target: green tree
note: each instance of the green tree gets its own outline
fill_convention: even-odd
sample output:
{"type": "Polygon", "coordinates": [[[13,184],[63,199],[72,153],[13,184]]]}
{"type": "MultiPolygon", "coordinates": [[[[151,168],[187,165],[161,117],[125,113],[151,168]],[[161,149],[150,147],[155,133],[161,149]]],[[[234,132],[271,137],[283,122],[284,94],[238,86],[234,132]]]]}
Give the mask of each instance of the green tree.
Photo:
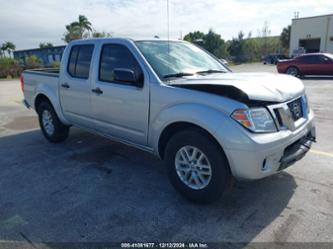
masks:
{"type": "Polygon", "coordinates": [[[205,36],[205,34],[204,33],[199,31],[194,31],[196,32],[191,32],[185,35],[184,38],[185,41],[192,42],[192,43],[199,42],[203,41],[203,39],[205,36]]]}
{"type": "Polygon", "coordinates": [[[53,44],[49,42],[47,43],[40,43],[39,46],[41,48],[49,48],[53,47],[53,44]]]}
{"type": "Polygon", "coordinates": [[[12,54],[12,52],[16,49],[16,45],[15,47],[14,43],[7,41],[3,43],[1,47],[1,49],[3,52],[4,55],[6,51],[8,55],[10,58],[12,54]]]}
{"type": "Polygon", "coordinates": [[[210,29],[208,33],[204,36],[203,41],[203,47],[208,51],[213,54],[217,57],[219,58],[226,57],[225,41],[222,39],[220,35],[216,33],[211,29],[210,29]]]}
{"type": "Polygon", "coordinates": [[[282,33],[281,31],[280,39],[282,47],[286,49],[289,49],[290,43],[291,26],[291,25],[286,26],[288,27],[283,28],[282,33]]]}
{"type": "Polygon", "coordinates": [[[80,29],[82,36],[85,31],[89,32],[88,33],[88,37],[89,35],[92,30],[92,26],[91,22],[88,21],[87,17],[86,17],[83,15],[79,15],[79,18],[78,25],[80,28],[80,29]]]}
{"type": "Polygon", "coordinates": [[[226,44],[219,34],[215,33],[211,28],[207,34],[199,31],[191,32],[186,35],[185,34],[184,40],[194,43],[201,46],[205,49],[219,58],[224,58],[228,57],[228,53],[226,49],[226,44]]]}
{"type": "Polygon", "coordinates": [[[234,38],[229,42],[227,50],[232,57],[233,57],[234,61],[239,63],[244,62],[246,61],[245,52],[245,46],[244,33],[241,31],[240,31],[237,38],[234,38]]]}
{"type": "Polygon", "coordinates": [[[271,32],[269,25],[267,21],[265,21],[263,26],[262,28],[261,35],[262,39],[260,40],[262,43],[262,52],[263,56],[265,53],[265,55],[269,53],[269,44],[268,37],[270,36],[271,32]]]}
{"type": "Polygon", "coordinates": [[[244,56],[244,60],[247,61],[259,61],[261,58],[260,49],[260,45],[258,41],[261,38],[252,38],[252,34],[249,33],[248,37],[245,39],[244,44],[244,52],[243,50],[244,56]]]}
{"type": "Polygon", "coordinates": [[[82,39],[82,34],[80,32],[79,27],[74,23],[70,23],[72,24],[66,25],[66,30],[67,30],[64,36],[63,40],[68,43],[71,41],[79,39],[82,39]]]}
{"type": "Polygon", "coordinates": [[[92,30],[92,25],[84,15],[79,15],[78,21],[73,22],[68,25],[65,26],[66,30],[63,40],[68,43],[69,42],[73,40],[85,38],[83,37],[90,37],[90,33],[92,30]]]}
{"type": "Polygon", "coordinates": [[[111,33],[103,32],[99,32],[95,30],[92,32],[92,37],[97,38],[101,38],[112,37],[111,33]]]}

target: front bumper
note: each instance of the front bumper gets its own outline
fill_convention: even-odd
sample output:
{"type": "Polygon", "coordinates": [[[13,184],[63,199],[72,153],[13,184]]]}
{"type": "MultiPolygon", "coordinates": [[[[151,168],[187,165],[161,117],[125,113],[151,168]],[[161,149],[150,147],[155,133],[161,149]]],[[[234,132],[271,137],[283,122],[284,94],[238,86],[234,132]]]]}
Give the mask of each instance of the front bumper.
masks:
{"type": "Polygon", "coordinates": [[[311,149],[312,142],[315,142],[315,138],[312,133],[311,131],[308,135],[304,137],[297,141],[293,144],[287,147],[284,151],[284,153],[282,159],[281,157],[279,170],[282,170],[288,167],[297,161],[303,158],[307,152],[311,149]]]}
{"type": "Polygon", "coordinates": [[[248,139],[246,144],[241,148],[230,149],[230,148],[224,150],[228,159],[233,176],[240,180],[251,180],[263,178],[278,172],[290,166],[304,157],[306,153],[310,150],[312,142],[315,141],[316,133],[313,115],[310,116],[306,123],[293,132],[289,131],[282,131],[268,135],[263,140],[257,135],[253,135],[252,139],[248,139]]]}

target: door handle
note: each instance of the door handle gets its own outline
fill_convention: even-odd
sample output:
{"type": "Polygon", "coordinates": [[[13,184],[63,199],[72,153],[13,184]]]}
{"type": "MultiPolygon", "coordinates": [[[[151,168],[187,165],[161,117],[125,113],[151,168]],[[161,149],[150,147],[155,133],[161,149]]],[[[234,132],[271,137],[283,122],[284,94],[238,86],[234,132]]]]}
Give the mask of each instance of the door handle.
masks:
{"type": "Polygon", "coordinates": [[[64,88],[68,88],[66,89],[70,88],[70,85],[68,83],[64,83],[60,85],[64,88]]]}
{"type": "Polygon", "coordinates": [[[103,92],[99,87],[95,87],[97,88],[90,90],[93,92],[99,95],[104,93],[103,92]]]}

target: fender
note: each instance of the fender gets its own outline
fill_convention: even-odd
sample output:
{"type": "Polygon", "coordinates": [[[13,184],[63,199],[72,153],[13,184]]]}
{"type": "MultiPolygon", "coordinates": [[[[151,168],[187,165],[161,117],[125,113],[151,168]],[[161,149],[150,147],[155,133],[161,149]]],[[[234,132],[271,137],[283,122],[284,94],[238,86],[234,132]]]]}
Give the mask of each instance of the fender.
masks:
{"type": "Polygon", "coordinates": [[[185,122],[194,124],[201,127],[215,137],[223,148],[223,139],[216,138],[215,133],[230,122],[230,119],[227,114],[208,106],[198,104],[190,103],[184,103],[171,106],[161,111],[151,123],[150,131],[148,140],[150,145],[152,145],[154,150],[158,155],[158,144],[162,133],[166,127],[174,123],[179,122],[185,122]]]}
{"type": "Polygon", "coordinates": [[[228,152],[228,149],[234,144],[240,144],[247,143],[250,139],[240,130],[244,128],[235,129],[235,122],[229,117],[228,113],[215,109],[209,106],[199,104],[183,103],[185,104],[180,104],[169,107],[160,112],[156,118],[152,121],[149,136],[149,144],[153,146],[153,151],[160,157],[158,148],[160,137],[165,128],[174,123],[179,122],[185,122],[194,124],[202,128],[212,135],[223,149],[228,160],[231,171],[233,175],[237,175],[236,168],[233,161],[228,152]]]}
{"type": "MultiPolygon", "coordinates": [[[[61,108],[60,101],[58,94],[57,95],[58,91],[54,91],[51,87],[45,84],[39,84],[36,88],[35,90],[34,101],[33,100],[34,105],[32,106],[35,106],[35,102],[38,95],[41,94],[45,95],[50,101],[57,115],[63,124],[67,125],[71,125],[64,116],[61,108]]],[[[58,88],[58,83],[57,86],[58,88]]]]}

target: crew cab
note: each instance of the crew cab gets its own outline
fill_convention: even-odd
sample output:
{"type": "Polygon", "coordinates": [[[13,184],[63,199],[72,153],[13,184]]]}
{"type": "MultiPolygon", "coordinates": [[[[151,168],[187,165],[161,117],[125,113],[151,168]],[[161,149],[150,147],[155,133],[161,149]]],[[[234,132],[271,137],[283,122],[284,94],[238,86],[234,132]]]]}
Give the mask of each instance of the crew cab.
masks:
{"type": "Polygon", "coordinates": [[[310,148],[315,138],[314,114],[309,107],[303,83],[297,78],[285,75],[262,73],[233,73],[212,55],[196,46],[184,41],[160,40],[136,40],[115,38],[78,40],[69,43],[64,52],[59,70],[27,70],[23,72],[21,80],[25,105],[36,110],[42,132],[48,141],[55,143],[62,142],[68,137],[70,126],[76,126],[112,139],[150,152],[165,160],[171,182],[180,193],[191,200],[201,202],[209,202],[218,199],[229,185],[231,179],[248,180],[259,179],[281,171],[303,157],[310,148]]]}

